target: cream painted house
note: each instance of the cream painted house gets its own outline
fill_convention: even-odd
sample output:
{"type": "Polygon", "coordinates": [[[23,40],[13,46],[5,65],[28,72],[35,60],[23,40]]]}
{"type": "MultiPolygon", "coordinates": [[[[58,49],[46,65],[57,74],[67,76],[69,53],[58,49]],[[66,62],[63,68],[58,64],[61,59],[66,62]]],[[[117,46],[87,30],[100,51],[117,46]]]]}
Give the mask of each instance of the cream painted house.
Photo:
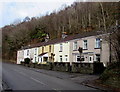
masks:
{"type": "Polygon", "coordinates": [[[17,53],[17,64],[21,64],[22,61],[24,61],[24,50],[20,49],[22,50],[18,50],[17,53]]]}
{"type": "Polygon", "coordinates": [[[54,45],[52,44],[54,40],[49,40],[51,41],[41,43],[41,44],[38,49],[38,53],[39,53],[38,57],[39,59],[39,63],[41,63],[45,64],[47,62],[54,62],[54,45]]]}
{"type": "Polygon", "coordinates": [[[97,35],[96,33],[89,32],[91,33],[85,34],[78,34],[73,36],[69,36],[64,38],[60,38],[62,39],[57,43],[54,44],[54,48],[55,60],[54,62],[70,62],[71,65],[73,63],[71,62],[75,62],[88,63],[99,62],[103,62],[104,66],[107,66],[107,62],[109,61],[109,45],[104,39],[102,33],[101,35],[97,35]],[[82,49],[82,53],[79,53],[78,49],[79,49],[80,46],[82,49]]]}
{"type": "Polygon", "coordinates": [[[54,44],[54,50],[55,58],[54,62],[69,62],[70,60],[70,54],[69,56],[70,52],[70,42],[66,41],[65,42],[61,42],[56,44],[54,44]]]}
{"type": "Polygon", "coordinates": [[[70,41],[71,45],[71,53],[72,51],[71,56],[72,58],[70,59],[74,62],[84,62],[85,64],[85,62],[90,63],[94,63],[92,62],[99,61],[100,62],[101,47],[100,40],[102,39],[95,37],[97,36],[88,36],[90,37],[86,37],[77,39],[70,41]],[[80,46],[83,50],[82,49],[82,53],[79,53],[78,49],[79,49],[80,46]],[[83,60],[81,61],[80,59],[80,55],[83,60]]]}
{"type": "Polygon", "coordinates": [[[103,34],[99,35],[95,33],[97,32],[87,32],[89,33],[84,33],[68,36],[64,34],[63,33],[62,38],[59,38],[36,44],[36,45],[27,46],[22,50],[24,51],[20,50],[16,53],[18,53],[17,58],[17,63],[20,63],[20,61],[26,58],[30,58],[31,59],[33,63],[38,62],[38,63],[55,62],[70,62],[71,65],[73,61],[74,62],[88,63],[99,62],[103,62],[104,66],[107,66],[107,62],[109,61],[109,44],[105,41],[103,37],[104,37],[103,34]],[[79,53],[78,49],[79,49],[80,46],[82,49],[82,53],[79,53]],[[24,56],[23,54],[24,52],[24,56]]]}
{"type": "Polygon", "coordinates": [[[71,47],[71,57],[70,55],[72,62],[90,63],[97,62],[103,62],[104,66],[107,66],[107,62],[109,61],[109,44],[103,39],[103,35],[96,35],[94,36],[88,36],[76,39],[70,41],[71,47]],[[80,46],[83,50],[82,49],[82,53],[79,53],[78,49],[79,49],[80,46]],[[80,60],[80,56],[82,59],[83,60],[80,60]]]}

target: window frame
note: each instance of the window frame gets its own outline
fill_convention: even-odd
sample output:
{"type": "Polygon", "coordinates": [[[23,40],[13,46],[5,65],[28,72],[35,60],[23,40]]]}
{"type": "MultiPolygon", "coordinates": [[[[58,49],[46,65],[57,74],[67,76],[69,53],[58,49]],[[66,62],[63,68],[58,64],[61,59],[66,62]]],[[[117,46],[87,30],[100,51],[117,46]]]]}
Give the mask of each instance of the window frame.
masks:
{"type": "Polygon", "coordinates": [[[29,56],[29,50],[27,50],[27,56],[29,56]]]}
{"type": "Polygon", "coordinates": [[[97,62],[100,62],[101,61],[101,57],[100,54],[95,54],[96,58],[95,58],[97,62]],[[99,57],[99,60],[97,60],[98,58],[96,57],[99,57]]]}
{"type": "Polygon", "coordinates": [[[49,47],[49,52],[51,52],[51,44],[49,47]]]}
{"type": "Polygon", "coordinates": [[[79,42],[75,41],[73,43],[73,51],[76,51],[78,48],[78,43],[79,42]]]}
{"type": "Polygon", "coordinates": [[[83,50],[87,50],[88,48],[88,40],[83,40],[83,50]],[[86,41],[86,42],[85,43],[85,41],[86,41]]]}
{"type": "Polygon", "coordinates": [[[62,52],[63,50],[63,44],[61,42],[59,52],[62,52]]]}
{"type": "Polygon", "coordinates": [[[35,48],[35,55],[37,55],[37,48],[35,48]]]}
{"type": "Polygon", "coordinates": [[[60,62],[63,62],[63,59],[61,54],[59,57],[60,58],[60,62]]]}
{"type": "Polygon", "coordinates": [[[68,55],[65,55],[65,61],[68,61],[68,55]]]}
{"type": "Polygon", "coordinates": [[[100,38],[96,38],[95,41],[95,49],[100,49],[101,47],[101,43],[100,38]]]}

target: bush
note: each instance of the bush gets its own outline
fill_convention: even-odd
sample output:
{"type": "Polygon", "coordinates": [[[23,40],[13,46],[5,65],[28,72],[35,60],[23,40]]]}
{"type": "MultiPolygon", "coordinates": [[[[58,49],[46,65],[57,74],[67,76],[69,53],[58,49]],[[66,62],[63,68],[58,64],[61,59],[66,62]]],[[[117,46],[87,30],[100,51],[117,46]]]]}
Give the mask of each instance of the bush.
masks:
{"type": "Polygon", "coordinates": [[[105,84],[110,85],[110,86],[119,88],[120,86],[120,76],[119,78],[120,74],[120,62],[115,62],[113,63],[112,63],[107,67],[103,73],[99,78],[103,84],[105,84]],[[118,86],[118,84],[119,84],[119,85],[118,86]]]}
{"type": "Polygon", "coordinates": [[[25,58],[24,61],[25,64],[29,64],[30,63],[30,59],[29,58],[25,58]]]}

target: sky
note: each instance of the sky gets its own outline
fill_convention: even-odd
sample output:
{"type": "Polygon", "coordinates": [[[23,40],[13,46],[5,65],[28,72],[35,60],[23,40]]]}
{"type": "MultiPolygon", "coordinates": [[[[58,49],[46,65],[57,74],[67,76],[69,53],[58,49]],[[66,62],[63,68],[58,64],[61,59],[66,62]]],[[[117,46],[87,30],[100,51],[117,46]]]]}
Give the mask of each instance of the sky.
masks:
{"type": "Polygon", "coordinates": [[[75,0],[0,0],[0,28],[13,23],[18,20],[22,20],[21,21],[27,16],[31,18],[32,17],[39,17],[45,15],[46,13],[50,13],[56,10],[56,11],[62,9],[64,5],[65,6],[66,5],[67,6],[72,4],[75,0]]]}
{"type": "Polygon", "coordinates": [[[4,27],[5,25],[9,25],[15,22],[15,21],[19,21],[19,20],[21,21],[27,16],[31,18],[32,17],[39,17],[44,15],[48,13],[50,13],[56,10],[56,11],[62,9],[65,4],[66,6],[71,5],[74,1],[81,2],[81,1],[84,2],[89,1],[90,2],[94,1],[92,2],[96,1],[97,3],[98,1],[111,2],[120,1],[118,0],[0,0],[0,28],[4,27]]]}

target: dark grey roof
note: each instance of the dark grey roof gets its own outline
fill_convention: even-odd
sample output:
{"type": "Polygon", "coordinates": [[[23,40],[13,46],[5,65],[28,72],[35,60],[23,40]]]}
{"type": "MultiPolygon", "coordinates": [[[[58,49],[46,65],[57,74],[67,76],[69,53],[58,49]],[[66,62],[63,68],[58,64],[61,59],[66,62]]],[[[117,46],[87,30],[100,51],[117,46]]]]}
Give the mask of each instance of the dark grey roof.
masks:
{"type": "Polygon", "coordinates": [[[90,31],[92,32],[83,32],[80,34],[69,35],[65,38],[58,38],[51,40],[50,40],[47,42],[42,42],[35,44],[31,44],[30,46],[26,46],[22,48],[24,49],[27,49],[35,47],[45,46],[46,45],[59,43],[68,41],[72,40],[86,37],[99,35],[100,34],[95,31],[90,31]]]}

